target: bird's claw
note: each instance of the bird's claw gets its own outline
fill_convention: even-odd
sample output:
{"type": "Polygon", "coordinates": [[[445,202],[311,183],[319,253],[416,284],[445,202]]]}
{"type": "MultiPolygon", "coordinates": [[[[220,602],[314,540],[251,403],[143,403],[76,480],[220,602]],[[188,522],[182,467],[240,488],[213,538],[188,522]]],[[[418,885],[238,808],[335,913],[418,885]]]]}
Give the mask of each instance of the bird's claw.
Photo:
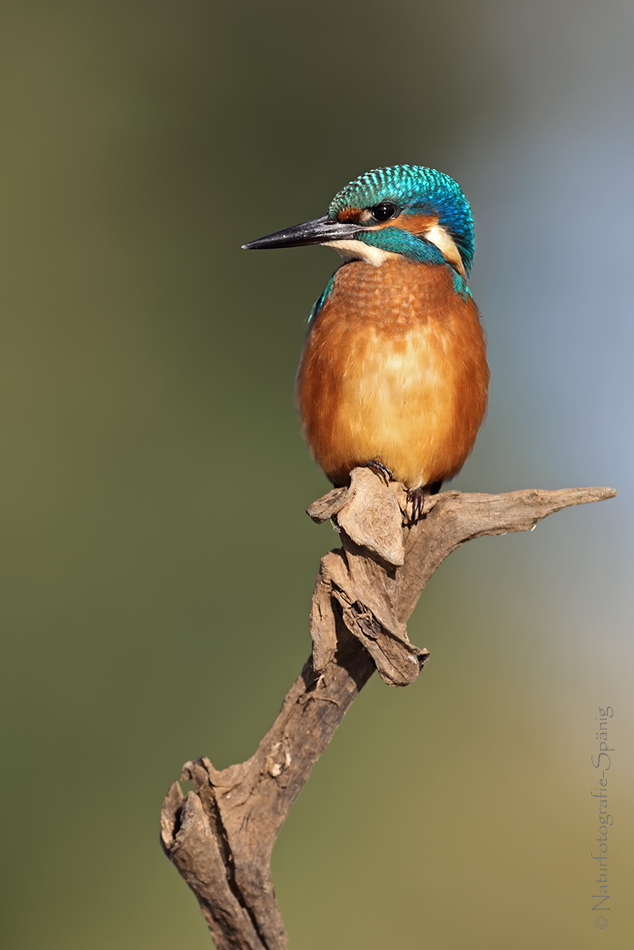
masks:
{"type": "Polygon", "coordinates": [[[385,481],[387,487],[392,479],[392,472],[380,461],[376,459],[371,459],[364,463],[361,467],[367,467],[385,481]]]}
{"type": "Polygon", "coordinates": [[[407,497],[408,503],[412,503],[412,513],[410,519],[410,524],[415,524],[423,517],[425,495],[422,487],[408,490],[407,497]]]}

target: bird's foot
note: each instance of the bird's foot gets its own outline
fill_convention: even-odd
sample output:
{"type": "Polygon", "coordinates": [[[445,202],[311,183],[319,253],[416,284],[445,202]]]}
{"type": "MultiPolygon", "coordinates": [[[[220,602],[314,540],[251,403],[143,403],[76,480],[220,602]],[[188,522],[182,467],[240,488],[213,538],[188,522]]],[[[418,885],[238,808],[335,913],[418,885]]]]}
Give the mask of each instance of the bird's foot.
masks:
{"type": "Polygon", "coordinates": [[[422,487],[408,490],[407,497],[408,503],[411,503],[412,507],[412,513],[409,520],[412,525],[417,523],[422,518],[423,514],[425,497],[424,492],[422,487]]]}
{"type": "Polygon", "coordinates": [[[376,459],[372,459],[359,466],[362,467],[367,467],[385,481],[386,487],[392,479],[392,472],[380,461],[376,459]]]}
{"type": "Polygon", "coordinates": [[[422,487],[408,490],[407,495],[407,500],[412,506],[412,513],[409,520],[410,525],[414,525],[423,517],[425,497],[429,495],[434,495],[438,493],[442,485],[442,480],[426,486],[426,489],[422,487]]]}

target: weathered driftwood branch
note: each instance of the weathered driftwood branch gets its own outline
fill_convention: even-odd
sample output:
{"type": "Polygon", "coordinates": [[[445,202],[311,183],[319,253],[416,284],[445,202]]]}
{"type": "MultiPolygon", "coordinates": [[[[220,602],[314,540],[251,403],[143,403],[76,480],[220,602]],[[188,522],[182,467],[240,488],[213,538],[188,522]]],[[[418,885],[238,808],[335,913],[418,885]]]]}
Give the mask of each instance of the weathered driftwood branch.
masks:
{"type": "Polygon", "coordinates": [[[335,489],[307,510],[316,522],[331,518],[341,535],[342,547],[323,557],[311,605],[312,655],[285,698],[279,716],[251,759],[218,772],[206,757],[184,764],[181,781],[192,779],[194,790],[183,796],[178,781],[172,785],[165,800],[161,818],[163,849],[196,895],[218,950],[282,950],[288,946],[270,875],[270,858],[275,839],[294,801],[352,702],[376,668],[385,683],[404,686],[416,679],[429,654],[410,643],[405,624],[430,576],[447,556],[464,542],[478,537],[527,530],[548,515],[572,505],[607,499],[617,494],[610,488],[585,488],[556,491],[529,490],[497,495],[445,492],[426,500],[425,518],[413,527],[403,526],[407,495],[400,484],[386,485],[368,469],[356,469],[349,489],[335,489]]]}

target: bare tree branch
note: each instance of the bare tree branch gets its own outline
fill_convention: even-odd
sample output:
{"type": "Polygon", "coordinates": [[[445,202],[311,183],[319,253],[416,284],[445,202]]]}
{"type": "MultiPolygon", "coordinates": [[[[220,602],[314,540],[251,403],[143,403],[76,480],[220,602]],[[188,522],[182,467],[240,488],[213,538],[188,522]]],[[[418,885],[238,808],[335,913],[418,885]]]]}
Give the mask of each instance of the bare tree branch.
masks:
{"type": "Polygon", "coordinates": [[[180,781],[192,779],[194,790],[183,796],[179,783],[174,781],[163,804],[161,823],[163,848],[197,897],[218,950],[286,950],[287,940],[271,882],[270,861],[274,841],[293,803],[353,700],[376,669],[387,684],[403,686],[415,681],[429,654],[409,642],[406,623],[432,573],[453,550],[476,537],[528,530],[545,517],[568,506],[604,500],[617,494],[610,488],[584,488],[555,491],[528,490],[499,495],[446,492],[426,500],[425,515],[414,527],[407,527],[407,496],[401,484],[386,485],[368,469],[355,469],[349,489],[336,489],[313,504],[307,511],[316,522],[331,519],[341,534],[342,547],[322,557],[311,606],[312,655],[284,700],[280,714],[251,759],[218,772],[206,757],[185,764],[180,781]]]}

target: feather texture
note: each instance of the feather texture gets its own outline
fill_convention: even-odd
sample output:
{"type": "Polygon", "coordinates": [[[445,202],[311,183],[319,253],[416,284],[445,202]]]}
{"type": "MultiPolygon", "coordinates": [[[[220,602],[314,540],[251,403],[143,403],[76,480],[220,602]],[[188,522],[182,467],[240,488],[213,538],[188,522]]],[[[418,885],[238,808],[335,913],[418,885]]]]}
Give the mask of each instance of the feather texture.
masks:
{"type": "Polygon", "coordinates": [[[470,295],[456,293],[453,269],[447,265],[423,264],[390,256],[379,268],[361,260],[350,261],[336,272],[331,287],[312,318],[298,373],[297,399],[306,440],[318,463],[336,486],[348,483],[351,469],[372,459],[380,460],[409,490],[448,480],[460,470],[473,446],[486,409],[489,376],[484,337],[477,309],[470,295]]]}

